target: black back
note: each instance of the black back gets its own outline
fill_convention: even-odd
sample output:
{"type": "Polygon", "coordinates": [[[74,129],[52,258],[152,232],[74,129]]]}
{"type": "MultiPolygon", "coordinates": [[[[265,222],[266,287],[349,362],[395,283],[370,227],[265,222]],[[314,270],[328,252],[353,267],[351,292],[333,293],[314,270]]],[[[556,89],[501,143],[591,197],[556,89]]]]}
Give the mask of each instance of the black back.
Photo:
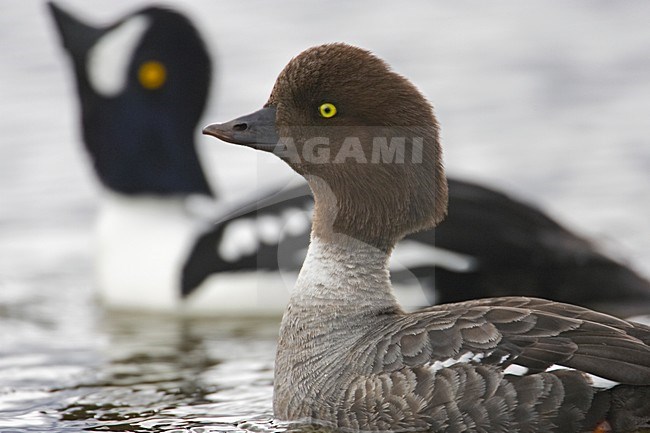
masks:
{"type": "MultiPolygon", "coordinates": [[[[410,234],[406,239],[472,257],[474,265],[466,271],[452,270],[438,266],[411,267],[407,272],[418,277],[423,287],[432,294],[434,290],[437,304],[494,296],[537,296],[563,302],[591,305],[602,302],[650,302],[650,283],[632,270],[599,252],[591,242],[576,235],[536,208],[497,191],[463,180],[449,178],[449,212],[447,218],[436,229],[410,234]]],[[[281,268],[299,270],[303,260],[282,257],[277,245],[262,244],[258,251],[232,262],[220,258],[217,251],[226,227],[241,218],[258,218],[270,214],[276,214],[289,207],[309,209],[314,201],[306,184],[275,195],[253,202],[225,217],[201,237],[184,269],[183,294],[190,295],[206,277],[214,273],[257,269],[276,270],[281,268]]],[[[305,251],[309,242],[309,230],[301,234],[288,239],[292,247],[282,246],[281,251],[305,251]]],[[[398,274],[392,277],[398,279],[403,276],[398,274]]]]}

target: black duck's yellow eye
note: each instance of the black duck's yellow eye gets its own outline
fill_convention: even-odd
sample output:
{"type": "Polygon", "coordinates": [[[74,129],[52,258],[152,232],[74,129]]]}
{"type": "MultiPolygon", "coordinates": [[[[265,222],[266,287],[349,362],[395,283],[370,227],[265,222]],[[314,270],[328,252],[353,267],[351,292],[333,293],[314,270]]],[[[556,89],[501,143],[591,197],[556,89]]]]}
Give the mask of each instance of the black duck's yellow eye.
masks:
{"type": "Polygon", "coordinates": [[[155,61],[147,61],[142,64],[138,70],[138,79],[140,83],[145,89],[152,90],[159,89],[165,83],[167,76],[166,68],[161,62],[155,61]]]}
{"type": "Polygon", "coordinates": [[[323,103],[319,108],[319,112],[322,117],[326,118],[330,118],[336,115],[337,111],[337,110],[335,105],[331,103],[323,103]]]}

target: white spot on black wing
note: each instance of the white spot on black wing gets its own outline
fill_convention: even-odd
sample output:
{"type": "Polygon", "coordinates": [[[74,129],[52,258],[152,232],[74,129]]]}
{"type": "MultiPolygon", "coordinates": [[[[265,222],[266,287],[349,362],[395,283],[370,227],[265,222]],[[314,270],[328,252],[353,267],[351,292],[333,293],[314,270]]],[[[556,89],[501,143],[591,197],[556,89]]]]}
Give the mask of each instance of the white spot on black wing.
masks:
{"type": "Polygon", "coordinates": [[[271,215],[263,215],[257,218],[259,239],[264,243],[268,245],[273,245],[278,243],[282,228],[281,216],[271,215]]]}
{"type": "Polygon", "coordinates": [[[222,240],[218,246],[218,254],[223,260],[231,263],[236,261],[245,256],[255,254],[259,246],[256,222],[248,218],[240,218],[229,223],[224,229],[222,240]]]}
{"type": "Polygon", "coordinates": [[[290,208],[283,211],[282,216],[284,223],[283,231],[282,235],[295,236],[301,235],[310,230],[311,224],[311,220],[309,216],[310,211],[308,211],[298,208],[290,208]]]}

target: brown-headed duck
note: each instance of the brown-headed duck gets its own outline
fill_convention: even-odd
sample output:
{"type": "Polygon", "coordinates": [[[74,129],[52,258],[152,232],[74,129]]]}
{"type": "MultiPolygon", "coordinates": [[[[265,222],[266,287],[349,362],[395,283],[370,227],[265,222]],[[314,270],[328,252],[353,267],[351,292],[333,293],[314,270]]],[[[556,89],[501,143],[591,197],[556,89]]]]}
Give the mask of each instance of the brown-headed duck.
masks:
{"type": "Polygon", "coordinates": [[[281,420],[314,423],[346,431],[532,432],[632,431],[650,426],[650,328],[583,308],[534,298],[504,297],[441,305],[410,313],[404,312],[393,295],[387,264],[393,247],[405,234],[433,227],[446,217],[447,191],[437,125],[432,108],[415,86],[370,52],[340,43],[312,47],[294,58],[280,74],[264,109],[226,123],[209,125],[203,132],[226,141],[275,153],[306,178],[314,194],[315,205],[310,247],[282,322],[275,366],[274,413],[281,420]],[[392,142],[402,155],[399,162],[383,159],[381,153],[392,142]]]}

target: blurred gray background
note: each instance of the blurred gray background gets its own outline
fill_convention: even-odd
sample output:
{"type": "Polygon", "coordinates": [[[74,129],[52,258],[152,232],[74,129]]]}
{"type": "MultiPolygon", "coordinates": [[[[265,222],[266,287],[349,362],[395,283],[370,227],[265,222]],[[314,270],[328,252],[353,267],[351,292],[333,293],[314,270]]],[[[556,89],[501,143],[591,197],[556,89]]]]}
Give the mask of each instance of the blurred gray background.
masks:
{"type": "MultiPolygon", "coordinates": [[[[617,1],[429,1],[394,2],[330,0],[326,2],[189,0],[164,3],[189,15],[205,37],[217,70],[203,124],[226,120],[258,109],[266,100],[277,74],[290,58],[311,45],[342,40],[372,50],[413,81],[434,104],[441,124],[448,172],[495,186],[542,207],[558,220],[650,276],[650,2],[645,0],[617,1]]],[[[132,423],[128,429],[144,428],[159,431],[210,424],[218,427],[201,431],[271,431],[271,385],[277,323],[201,324],[135,316],[106,323],[92,301],[93,224],[100,190],[80,142],[78,110],[71,67],[62,50],[44,1],[2,0],[0,7],[0,428],[15,431],[84,431],[90,423],[132,423]],[[260,420],[261,426],[239,421],[260,420]]],[[[292,178],[291,170],[273,156],[228,145],[198,134],[198,145],[211,181],[225,201],[292,178]]],[[[110,23],[147,2],[128,0],[95,1],[65,0],[60,5],[94,23],[110,23]]]]}
{"type": "MultiPolygon", "coordinates": [[[[255,110],[265,102],[277,74],[290,58],[311,45],[341,40],[370,49],[416,83],[434,104],[442,126],[446,164],[450,172],[497,186],[542,206],[565,224],[603,244],[641,270],[650,275],[650,28],[650,3],[643,1],[526,1],[382,2],[224,1],[190,0],[165,2],[190,16],[205,37],[215,64],[216,76],[203,123],[224,120],[255,110]]],[[[61,48],[43,1],[3,0],[0,21],[0,278],[14,279],[55,272],[87,272],[90,261],[92,223],[99,188],[80,144],[79,124],[71,68],[61,48]]],[[[228,146],[197,134],[197,140],[211,179],[223,198],[291,177],[290,170],[272,156],[228,146]]],[[[60,4],[93,23],[108,23],[149,2],[127,0],[101,1],[68,0],[60,4]]]]}

